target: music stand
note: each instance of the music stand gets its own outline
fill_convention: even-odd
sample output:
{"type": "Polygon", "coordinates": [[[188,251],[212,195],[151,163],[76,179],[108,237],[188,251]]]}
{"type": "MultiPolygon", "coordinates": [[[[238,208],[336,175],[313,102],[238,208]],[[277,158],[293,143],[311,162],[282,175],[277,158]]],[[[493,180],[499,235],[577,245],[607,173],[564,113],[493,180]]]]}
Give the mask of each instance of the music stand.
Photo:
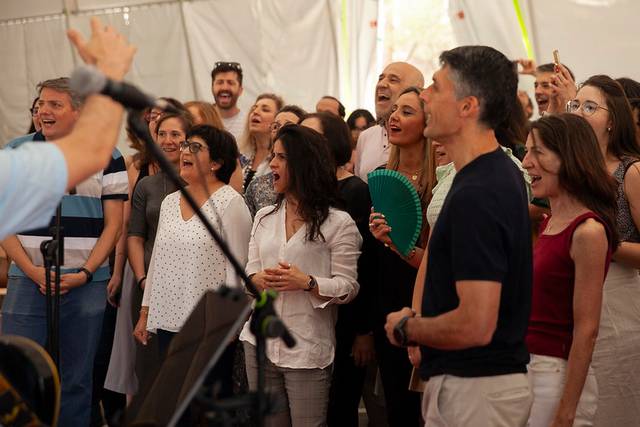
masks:
{"type": "Polygon", "coordinates": [[[230,295],[224,296],[219,292],[209,290],[205,293],[189,316],[181,330],[172,340],[166,356],[157,375],[149,387],[145,387],[139,395],[135,396],[125,416],[125,425],[143,425],[174,426],[178,422],[188,406],[200,389],[208,374],[221,356],[227,346],[236,336],[249,315],[250,309],[249,301],[244,293],[231,291],[230,295]]]}

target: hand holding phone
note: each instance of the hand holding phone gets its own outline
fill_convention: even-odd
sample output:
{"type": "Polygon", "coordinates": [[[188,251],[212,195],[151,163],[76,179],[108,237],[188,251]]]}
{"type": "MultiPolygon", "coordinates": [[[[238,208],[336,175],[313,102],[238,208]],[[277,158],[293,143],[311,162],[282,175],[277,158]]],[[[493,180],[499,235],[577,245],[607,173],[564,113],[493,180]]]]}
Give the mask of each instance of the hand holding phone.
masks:
{"type": "Polygon", "coordinates": [[[558,49],[554,49],[553,52],[554,72],[557,73],[561,72],[559,67],[560,65],[559,53],[558,49]]]}

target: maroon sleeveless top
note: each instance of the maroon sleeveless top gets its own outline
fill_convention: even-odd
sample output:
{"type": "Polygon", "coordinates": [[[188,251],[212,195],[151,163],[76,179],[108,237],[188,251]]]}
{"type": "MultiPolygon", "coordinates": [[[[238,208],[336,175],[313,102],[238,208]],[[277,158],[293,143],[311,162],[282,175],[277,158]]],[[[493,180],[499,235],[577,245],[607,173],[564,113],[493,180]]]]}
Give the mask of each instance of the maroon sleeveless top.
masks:
{"type": "MultiPolygon", "coordinates": [[[[526,341],[530,353],[567,359],[571,348],[573,331],[573,302],[575,271],[575,266],[570,254],[571,243],[573,234],[576,228],[587,219],[592,218],[606,226],[600,218],[593,212],[588,212],[577,217],[560,233],[553,235],[540,234],[533,251],[533,281],[532,306],[526,341]]],[[[607,252],[603,282],[606,276],[612,253],[610,248],[607,252]]],[[[541,223],[541,230],[545,229],[550,217],[541,223]]]]}

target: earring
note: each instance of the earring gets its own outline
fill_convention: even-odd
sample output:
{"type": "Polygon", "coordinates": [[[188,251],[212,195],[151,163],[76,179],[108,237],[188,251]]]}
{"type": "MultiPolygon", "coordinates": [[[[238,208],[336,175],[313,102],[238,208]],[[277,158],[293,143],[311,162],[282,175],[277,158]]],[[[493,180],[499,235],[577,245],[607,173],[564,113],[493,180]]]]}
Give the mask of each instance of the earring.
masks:
{"type": "Polygon", "coordinates": [[[611,132],[612,128],[611,127],[607,127],[607,132],[611,132]]]}

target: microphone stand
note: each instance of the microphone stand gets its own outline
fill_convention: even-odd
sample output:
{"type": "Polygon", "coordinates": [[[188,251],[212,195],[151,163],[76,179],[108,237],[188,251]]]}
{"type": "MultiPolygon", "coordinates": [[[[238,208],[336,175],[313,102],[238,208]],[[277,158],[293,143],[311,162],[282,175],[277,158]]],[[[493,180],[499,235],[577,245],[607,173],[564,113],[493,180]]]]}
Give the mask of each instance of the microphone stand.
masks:
{"type": "Polygon", "coordinates": [[[46,313],[47,335],[46,348],[54,363],[59,373],[60,365],[60,345],[59,341],[60,329],[60,269],[64,262],[64,245],[63,226],[61,225],[62,207],[62,202],[57,206],[54,224],[50,228],[52,239],[44,241],[40,244],[40,249],[43,256],[45,273],[46,303],[46,313]],[[54,284],[52,290],[51,271],[53,265],[55,272],[54,284]]]}
{"type": "MultiPolygon", "coordinates": [[[[247,400],[253,408],[255,415],[255,425],[259,427],[264,426],[264,418],[269,412],[269,400],[265,390],[266,338],[281,338],[288,347],[295,347],[295,340],[282,321],[277,315],[272,303],[278,294],[274,291],[260,293],[252,281],[246,274],[243,267],[233,255],[227,244],[200,209],[198,205],[182,183],[178,173],[164,155],[156,143],[152,140],[148,130],[148,125],[134,109],[128,109],[129,118],[128,122],[136,136],[143,140],[146,148],[154,157],[162,170],[178,188],[182,196],[193,210],[225,256],[230,262],[236,274],[240,277],[246,288],[257,301],[253,312],[250,330],[254,333],[256,340],[256,354],[258,369],[258,386],[257,391],[246,398],[241,397],[229,399],[236,402],[225,406],[224,410],[236,409],[247,406],[247,400]]],[[[214,404],[209,404],[210,407],[219,408],[214,404]]]]}

